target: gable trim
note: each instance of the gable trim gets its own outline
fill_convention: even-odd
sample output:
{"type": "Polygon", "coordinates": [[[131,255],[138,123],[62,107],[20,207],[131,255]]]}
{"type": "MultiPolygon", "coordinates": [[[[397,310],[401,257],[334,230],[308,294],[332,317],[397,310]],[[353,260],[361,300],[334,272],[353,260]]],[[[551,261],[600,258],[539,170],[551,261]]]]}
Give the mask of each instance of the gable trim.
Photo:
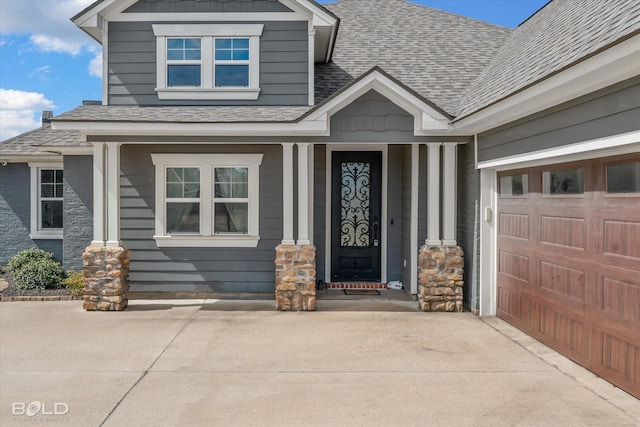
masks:
{"type": "Polygon", "coordinates": [[[377,66],[370,70],[307,113],[300,118],[300,123],[326,122],[328,131],[331,116],[357,100],[368,91],[373,90],[379,93],[414,117],[414,136],[430,135],[434,133],[440,133],[455,130],[450,124],[451,116],[449,116],[436,106],[421,97],[377,66]]]}

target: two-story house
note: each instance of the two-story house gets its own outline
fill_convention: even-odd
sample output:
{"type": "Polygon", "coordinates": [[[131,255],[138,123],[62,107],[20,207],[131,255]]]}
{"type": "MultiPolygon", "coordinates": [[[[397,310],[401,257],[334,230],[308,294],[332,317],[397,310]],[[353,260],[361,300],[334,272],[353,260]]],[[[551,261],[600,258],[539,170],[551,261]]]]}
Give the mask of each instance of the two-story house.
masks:
{"type": "Polygon", "coordinates": [[[98,0],[71,20],[104,47],[103,102],[90,102],[54,118],[46,117],[42,128],[1,143],[0,196],[3,263],[22,248],[35,245],[54,251],[67,267],[85,269],[85,309],[116,310],[126,308],[128,291],[194,295],[212,293],[275,292],[279,310],[315,310],[316,282],[321,281],[335,288],[356,286],[380,288],[399,280],[425,311],[458,311],[465,307],[484,316],[496,314],[633,393],[640,396],[640,168],[640,8],[636,1],[596,2],[553,0],[514,31],[400,0],[344,0],[324,6],[310,0],[98,0]]]}

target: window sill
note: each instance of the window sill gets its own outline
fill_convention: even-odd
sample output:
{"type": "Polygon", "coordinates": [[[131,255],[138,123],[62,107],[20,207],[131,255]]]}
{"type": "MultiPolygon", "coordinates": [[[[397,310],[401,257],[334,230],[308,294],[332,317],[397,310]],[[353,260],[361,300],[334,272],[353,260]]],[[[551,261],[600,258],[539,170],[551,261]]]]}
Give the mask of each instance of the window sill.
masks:
{"type": "Polygon", "coordinates": [[[47,233],[45,231],[44,233],[40,231],[41,232],[34,232],[30,233],[30,239],[35,240],[62,240],[63,238],[63,231],[47,233]]]}
{"type": "Polygon", "coordinates": [[[260,88],[218,88],[214,89],[185,87],[173,87],[171,88],[155,88],[159,99],[174,100],[181,100],[185,99],[194,100],[257,100],[260,93],[260,88]]]}
{"type": "Polygon", "coordinates": [[[199,236],[159,236],[155,235],[154,239],[159,248],[166,247],[227,247],[257,247],[260,237],[256,236],[221,235],[207,237],[199,236]]]}

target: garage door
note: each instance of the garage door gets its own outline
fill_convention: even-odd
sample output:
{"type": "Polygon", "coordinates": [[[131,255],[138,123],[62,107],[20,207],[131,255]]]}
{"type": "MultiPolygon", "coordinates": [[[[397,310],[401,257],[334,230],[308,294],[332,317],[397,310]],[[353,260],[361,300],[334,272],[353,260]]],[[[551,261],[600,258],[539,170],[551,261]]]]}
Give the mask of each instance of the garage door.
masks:
{"type": "Polygon", "coordinates": [[[497,259],[497,315],[640,399],[640,153],[632,156],[609,158],[499,173],[497,259]]]}

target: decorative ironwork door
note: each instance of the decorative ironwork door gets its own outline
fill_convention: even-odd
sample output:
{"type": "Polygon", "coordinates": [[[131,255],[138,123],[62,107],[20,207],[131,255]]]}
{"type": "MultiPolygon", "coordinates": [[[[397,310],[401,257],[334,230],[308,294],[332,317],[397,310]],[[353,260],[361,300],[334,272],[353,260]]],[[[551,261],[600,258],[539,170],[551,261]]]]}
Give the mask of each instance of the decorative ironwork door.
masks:
{"type": "Polygon", "coordinates": [[[331,281],[351,280],[352,281],[365,280],[380,281],[381,244],[381,172],[382,164],[380,152],[334,152],[332,162],[332,276],[331,281]]]}

